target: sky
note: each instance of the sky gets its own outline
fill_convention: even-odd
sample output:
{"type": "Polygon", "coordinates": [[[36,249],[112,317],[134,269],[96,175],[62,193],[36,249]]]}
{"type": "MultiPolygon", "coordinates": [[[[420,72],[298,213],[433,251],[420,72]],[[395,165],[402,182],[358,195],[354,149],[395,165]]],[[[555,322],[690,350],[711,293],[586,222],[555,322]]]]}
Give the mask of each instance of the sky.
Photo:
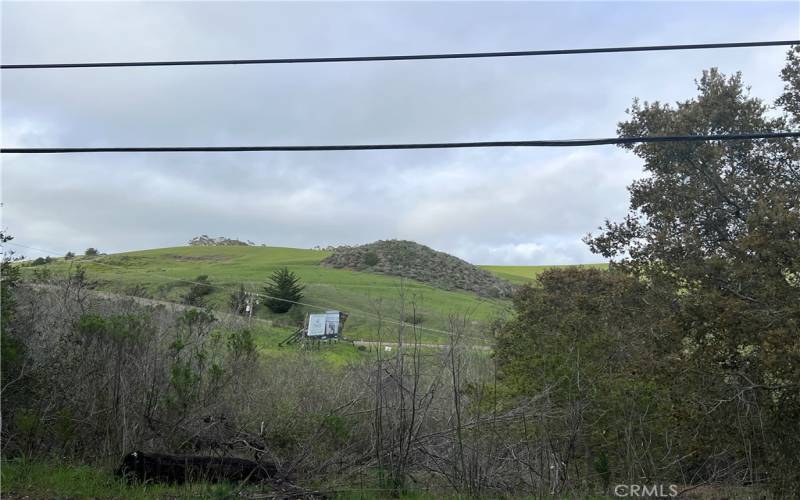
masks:
{"type": "MultiPolygon", "coordinates": [[[[608,219],[621,220],[629,207],[626,186],[643,175],[641,159],[615,146],[585,148],[545,148],[277,153],[9,155],[2,156],[2,226],[20,243],[56,255],[91,247],[110,252],[183,245],[196,235],[225,236],[267,245],[306,248],[394,239],[410,239],[479,264],[518,265],[591,263],[603,261],[580,240],[608,219]]],[[[633,99],[673,102],[696,96],[695,80],[710,66],[729,74],[740,71],[752,94],[772,103],[783,89],[779,74],[785,59],[786,47],[489,59],[320,64],[87,69],[4,70],[0,76],[2,147],[298,145],[543,139],[613,137],[633,99]]],[[[144,60],[312,57],[519,50],[800,39],[800,2],[561,2],[325,3],[211,2],[3,2],[0,57],[4,64],[144,60]]],[[[35,257],[41,252],[23,248],[22,254],[35,257]]]]}

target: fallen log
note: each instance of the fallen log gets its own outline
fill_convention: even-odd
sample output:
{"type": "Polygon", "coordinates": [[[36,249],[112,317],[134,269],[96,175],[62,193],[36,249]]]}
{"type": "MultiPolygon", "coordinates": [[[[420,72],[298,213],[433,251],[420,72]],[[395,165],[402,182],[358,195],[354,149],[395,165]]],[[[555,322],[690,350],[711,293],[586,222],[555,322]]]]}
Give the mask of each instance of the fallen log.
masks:
{"type": "Polygon", "coordinates": [[[185,456],[141,452],[135,451],[124,456],[121,466],[116,471],[117,475],[130,480],[137,480],[141,482],[172,483],[199,482],[219,482],[223,481],[256,483],[273,480],[277,475],[277,468],[271,464],[265,464],[246,459],[227,457],[185,456]]]}

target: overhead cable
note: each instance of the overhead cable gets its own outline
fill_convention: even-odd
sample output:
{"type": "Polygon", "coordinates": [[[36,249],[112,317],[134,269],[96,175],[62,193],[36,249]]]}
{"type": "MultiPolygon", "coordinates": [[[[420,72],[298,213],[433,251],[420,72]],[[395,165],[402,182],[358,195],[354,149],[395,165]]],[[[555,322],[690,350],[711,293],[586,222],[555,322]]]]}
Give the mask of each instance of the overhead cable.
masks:
{"type": "Polygon", "coordinates": [[[416,60],[462,59],[563,55],[663,51],[781,46],[800,44],[800,40],[777,40],[771,41],[737,42],[670,45],[634,46],[589,48],[555,49],[512,51],[399,55],[287,58],[191,60],[135,61],[121,62],[98,62],[2,64],[0,69],[37,69],[82,68],[136,67],[159,66],[243,65],[264,64],[326,63],[345,62],[411,61],[416,60]]]}
{"type": "Polygon", "coordinates": [[[645,143],[692,142],[705,141],[734,141],[762,139],[800,138],[800,132],[757,132],[755,133],[694,135],[646,136],[586,139],[541,140],[499,141],[426,143],[382,144],[326,145],[262,146],[166,146],[144,147],[61,147],[39,148],[0,148],[0,154],[58,154],[81,153],[153,153],[176,152],[274,152],[392,150],[517,147],[575,147],[645,143]]]}

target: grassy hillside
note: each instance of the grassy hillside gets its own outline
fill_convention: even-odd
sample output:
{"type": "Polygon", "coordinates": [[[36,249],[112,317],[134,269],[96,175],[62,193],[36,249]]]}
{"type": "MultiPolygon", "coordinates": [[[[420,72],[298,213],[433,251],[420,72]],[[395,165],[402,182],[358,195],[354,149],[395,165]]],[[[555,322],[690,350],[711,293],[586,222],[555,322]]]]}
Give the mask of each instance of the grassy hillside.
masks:
{"type": "MultiPolygon", "coordinates": [[[[505,266],[483,265],[478,267],[480,267],[491,272],[500,277],[512,283],[520,285],[535,282],[537,276],[545,270],[560,267],[569,267],[567,266],[505,266]]],[[[587,264],[582,266],[602,269],[605,269],[609,266],[603,262],[598,264],[587,264]]]]}
{"type": "MultiPolygon", "coordinates": [[[[471,293],[441,290],[418,282],[387,276],[322,267],[317,264],[330,253],[322,251],[272,247],[188,246],[122,253],[92,258],[77,258],[71,261],[57,260],[47,265],[25,268],[26,275],[47,270],[56,275],[65,275],[69,268],[80,264],[86,270],[89,278],[100,282],[99,289],[130,294],[136,286],[142,287],[151,298],[178,302],[191,285],[177,280],[193,280],[199,275],[208,275],[215,289],[208,303],[217,310],[227,310],[229,294],[243,283],[248,290],[259,291],[273,270],[285,266],[298,275],[306,288],[304,302],[321,308],[337,309],[351,313],[344,333],[350,338],[371,339],[376,337],[378,309],[389,320],[398,320],[401,288],[405,287],[406,301],[416,298],[422,327],[446,330],[448,314],[469,312],[473,321],[482,322],[502,313],[508,306],[507,301],[483,299],[471,293]]],[[[287,321],[286,315],[277,317],[261,306],[257,315],[265,320],[287,321]]],[[[442,342],[446,336],[432,332],[424,332],[424,341],[442,342]]],[[[302,307],[294,316],[319,310],[309,307],[302,307]]]]}
{"type": "MultiPolygon", "coordinates": [[[[227,311],[229,294],[243,284],[249,291],[259,291],[272,271],[285,266],[297,274],[306,287],[303,302],[308,304],[287,315],[274,315],[264,307],[259,308],[257,317],[283,324],[298,320],[309,312],[318,312],[323,309],[337,309],[350,313],[345,332],[346,336],[357,339],[376,339],[378,311],[391,322],[400,318],[400,295],[404,288],[407,303],[414,298],[417,302],[417,309],[421,327],[442,330],[447,329],[448,315],[469,313],[475,330],[469,334],[474,336],[482,323],[508,311],[509,301],[482,298],[468,292],[442,290],[416,281],[390,276],[319,266],[320,261],[331,254],[326,251],[273,247],[233,246],[186,246],[130,252],[90,258],[78,257],[71,261],[58,259],[47,265],[23,268],[27,276],[46,271],[58,276],[79,265],[86,269],[90,279],[100,281],[99,289],[119,293],[142,293],[155,299],[179,302],[191,285],[180,280],[194,280],[199,275],[208,275],[215,288],[208,302],[216,310],[227,311]]],[[[533,282],[538,274],[552,266],[480,266],[515,285],[533,282]]],[[[443,334],[427,331],[422,334],[425,342],[444,342],[446,338],[443,334]]],[[[596,264],[592,267],[605,267],[605,264],[596,264]]]]}

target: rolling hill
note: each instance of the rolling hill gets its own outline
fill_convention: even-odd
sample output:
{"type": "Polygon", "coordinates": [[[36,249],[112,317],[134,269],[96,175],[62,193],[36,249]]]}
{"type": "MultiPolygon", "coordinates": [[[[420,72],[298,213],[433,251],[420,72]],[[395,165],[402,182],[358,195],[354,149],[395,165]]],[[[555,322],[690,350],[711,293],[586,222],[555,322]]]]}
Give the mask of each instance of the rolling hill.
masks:
{"type": "MultiPolygon", "coordinates": [[[[393,276],[322,266],[321,262],[332,254],[328,251],[256,246],[185,246],[121,253],[90,258],[78,257],[69,261],[57,259],[47,265],[23,268],[25,275],[32,277],[34,273],[48,272],[55,276],[62,276],[79,265],[86,270],[89,279],[97,281],[99,290],[124,294],[141,295],[156,299],[179,302],[190,286],[188,282],[206,274],[215,288],[207,303],[216,310],[228,311],[228,296],[242,284],[249,291],[259,291],[273,270],[286,266],[298,275],[305,286],[303,303],[294,314],[276,316],[263,307],[258,309],[257,318],[274,321],[278,325],[296,321],[307,313],[327,309],[337,309],[350,313],[345,330],[346,336],[357,339],[374,339],[377,335],[378,315],[383,316],[385,324],[398,321],[400,317],[401,294],[405,294],[407,322],[410,318],[411,301],[416,303],[418,325],[424,329],[421,338],[427,342],[446,342],[447,335],[433,330],[447,330],[450,314],[469,314],[472,336],[479,334],[481,324],[508,313],[511,304],[509,300],[482,297],[466,291],[446,290],[417,281],[393,276]]],[[[516,285],[531,281],[547,266],[519,267],[481,266],[516,285]]]]}

